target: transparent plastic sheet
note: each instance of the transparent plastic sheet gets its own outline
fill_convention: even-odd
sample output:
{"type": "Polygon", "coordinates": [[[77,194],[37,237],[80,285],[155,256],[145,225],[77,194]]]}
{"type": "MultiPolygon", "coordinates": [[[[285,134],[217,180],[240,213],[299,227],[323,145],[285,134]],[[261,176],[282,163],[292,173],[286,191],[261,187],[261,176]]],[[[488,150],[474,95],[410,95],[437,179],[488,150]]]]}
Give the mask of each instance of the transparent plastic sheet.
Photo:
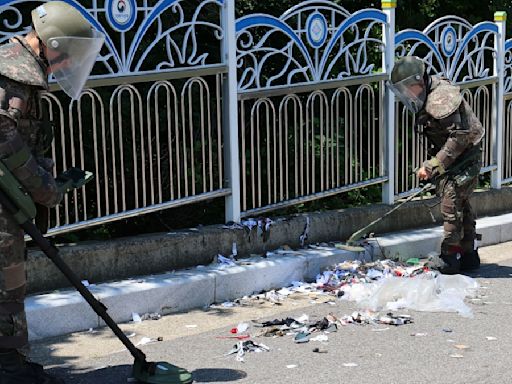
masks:
{"type": "Polygon", "coordinates": [[[343,297],[348,300],[354,301],[362,308],[373,311],[407,309],[432,312],[457,312],[463,317],[473,317],[472,309],[463,301],[467,297],[475,297],[479,285],[475,280],[469,277],[461,275],[440,275],[425,274],[412,278],[388,277],[371,284],[356,284],[347,288],[343,297]]]}

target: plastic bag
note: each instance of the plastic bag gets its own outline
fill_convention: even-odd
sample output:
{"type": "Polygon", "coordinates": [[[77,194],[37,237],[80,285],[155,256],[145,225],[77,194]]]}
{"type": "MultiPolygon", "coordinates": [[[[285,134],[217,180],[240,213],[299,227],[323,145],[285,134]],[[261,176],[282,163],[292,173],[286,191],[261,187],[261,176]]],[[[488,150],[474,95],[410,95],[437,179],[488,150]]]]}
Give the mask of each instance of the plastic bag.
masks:
{"type": "Polygon", "coordinates": [[[474,297],[479,284],[472,278],[461,275],[439,275],[425,274],[412,278],[389,277],[382,279],[375,283],[369,284],[365,287],[357,287],[353,286],[345,292],[344,298],[355,301],[363,308],[374,311],[387,310],[410,309],[418,311],[439,312],[456,312],[465,317],[473,317],[471,309],[464,302],[465,297],[474,297]]]}

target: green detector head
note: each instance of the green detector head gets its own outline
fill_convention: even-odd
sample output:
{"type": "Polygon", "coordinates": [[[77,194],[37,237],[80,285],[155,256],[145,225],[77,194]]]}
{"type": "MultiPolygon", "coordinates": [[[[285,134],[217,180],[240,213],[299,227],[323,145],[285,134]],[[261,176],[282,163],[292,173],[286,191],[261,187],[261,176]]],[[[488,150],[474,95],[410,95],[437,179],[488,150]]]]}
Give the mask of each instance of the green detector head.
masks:
{"type": "Polygon", "coordinates": [[[145,363],[136,360],[134,364],[132,373],[134,378],[135,378],[142,383],[153,384],[188,384],[193,382],[191,373],[184,369],[168,363],[164,362],[145,363]]]}

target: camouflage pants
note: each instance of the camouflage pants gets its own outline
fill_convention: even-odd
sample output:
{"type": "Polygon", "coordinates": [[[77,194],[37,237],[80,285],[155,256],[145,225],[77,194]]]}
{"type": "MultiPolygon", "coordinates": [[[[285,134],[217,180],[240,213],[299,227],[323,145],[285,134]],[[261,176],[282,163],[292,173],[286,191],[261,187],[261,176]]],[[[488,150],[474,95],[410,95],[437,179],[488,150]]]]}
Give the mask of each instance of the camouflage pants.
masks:
{"type": "Polygon", "coordinates": [[[11,349],[22,349],[28,345],[28,336],[26,319],[24,307],[24,302],[26,287],[25,256],[25,246],[22,231],[14,220],[11,215],[7,214],[0,204],[0,348],[11,349]]]}
{"type": "Polygon", "coordinates": [[[469,199],[477,184],[478,176],[475,176],[460,185],[453,178],[446,178],[441,180],[438,184],[436,190],[437,194],[441,199],[441,211],[444,222],[444,235],[441,247],[441,253],[446,255],[458,252],[462,254],[471,252],[474,248],[474,242],[476,238],[476,226],[475,215],[470,204],[469,199]]]}

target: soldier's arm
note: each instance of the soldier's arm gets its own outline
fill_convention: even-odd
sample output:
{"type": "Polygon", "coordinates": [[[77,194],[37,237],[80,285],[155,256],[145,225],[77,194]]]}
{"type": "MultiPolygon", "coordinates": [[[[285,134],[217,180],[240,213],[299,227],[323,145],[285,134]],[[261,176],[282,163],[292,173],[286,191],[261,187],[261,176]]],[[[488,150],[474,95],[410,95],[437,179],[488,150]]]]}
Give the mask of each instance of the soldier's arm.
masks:
{"type": "Polygon", "coordinates": [[[30,194],[33,200],[37,203],[50,207],[57,205],[62,198],[62,194],[58,189],[53,176],[39,165],[17,130],[16,116],[15,106],[11,99],[9,110],[0,109],[0,156],[4,162],[14,175],[30,194]]]}
{"type": "Polygon", "coordinates": [[[440,125],[447,130],[449,134],[448,138],[445,143],[435,156],[425,162],[424,167],[430,172],[433,177],[445,173],[449,166],[468,148],[472,145],[471,136],[471,132],[463,128],[461,122],[461,116],[458,108],[455,112],[445,118],[439,120],[440,125]]]}

